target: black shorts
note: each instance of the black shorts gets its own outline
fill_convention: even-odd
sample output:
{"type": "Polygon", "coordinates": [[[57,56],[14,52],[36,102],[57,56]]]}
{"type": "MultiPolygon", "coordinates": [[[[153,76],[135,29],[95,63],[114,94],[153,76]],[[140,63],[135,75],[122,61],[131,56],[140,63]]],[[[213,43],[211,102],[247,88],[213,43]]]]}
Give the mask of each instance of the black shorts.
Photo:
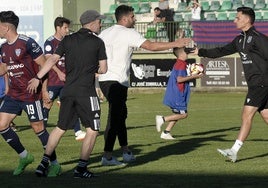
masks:
{"type": "Polygon", "coordinates": [[[171,109],[174,114],[187,114],[187,110],[183,110],[171,109]]]}
{"type": "Polygon", "coordinates": [[[264,109],[268,109],[268,87],[263,87],[260,86],[256,87],[250,87],[248,88],[248,92],[245,100],[244,105],[258,107],[258,110],[259,112],[263,110],[264,109]]]}
{"type": "Polygon", "coordinates": [[[99,100],[97,96],[85,97],[80,97],[62,97],[61,100],[60,112],[59,113],[58,127],[64,130],[71,129],[73,129],[74,125],[77,120],[77,118],[80,118],[81,123],[85,128],[89,127],[93,130],[98,131],[100,130],[100,107],[99,100]]]}

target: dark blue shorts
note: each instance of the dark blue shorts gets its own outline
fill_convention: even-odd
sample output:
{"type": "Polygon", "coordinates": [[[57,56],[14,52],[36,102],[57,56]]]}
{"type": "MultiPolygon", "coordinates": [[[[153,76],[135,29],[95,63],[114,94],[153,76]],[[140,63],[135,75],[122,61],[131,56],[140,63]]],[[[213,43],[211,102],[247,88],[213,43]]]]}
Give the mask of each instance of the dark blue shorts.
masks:
{"type": "Polygon", "coordinates": [[[48,86],[47,88],[49,95],[50,100],[53,101],[57,98],[59,97],[60,99],[62,91],[63,87],[64,86],[48,86]]]}
{"type": "Polygon", "coordinates": [[[21,115],[23,109],[26,113],[30,122],[36,122],[42,120],[43,120],[43,116],[42,109],[43,109],[42,102],[39,100],[32,102],[27,102],[15,100],[8,96],[5,96],[0,106],[0,112],[2,112],[12,114],[21,115]]]}

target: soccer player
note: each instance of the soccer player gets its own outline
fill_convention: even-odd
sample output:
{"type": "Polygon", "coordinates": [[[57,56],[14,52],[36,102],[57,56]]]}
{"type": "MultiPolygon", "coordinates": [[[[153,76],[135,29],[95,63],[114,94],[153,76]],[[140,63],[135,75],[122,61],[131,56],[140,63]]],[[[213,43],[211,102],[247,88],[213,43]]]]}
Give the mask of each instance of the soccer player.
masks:
{"type": "MultiPolygon", "coordinates": [[[[95,84],[95,73],[102,74],[107,71],[107,67],[105,46],[103,42],[96,34],[99,33],[101,26],[101,19],[106,18],[94,10],[87,10],[80,16],[80,20],[82,27],[78,32],[65,36],[54,53],[46,62],[43,68],[36,75],[40,80],[59,60],[65,54],[66,74],[66,80],[62,93],[58,125],[52,131],[44,154],[41,162],[36,170],[36,176],[46,176],[49,162],[52,153],[57,146],[61,138],[67,130],[73,127],[76,120],[80,118],[82,124],[86,129],[86,135],[83,141],[79,161],[74,173],[74,178],[91,178],[95,175],[87,169],[89,157],[94,147],[97,135],[100,128],[100,106],[98,97],[96,93],[95,84]]],[[[29,82],[28,89],[30,93],[36,92],[40,81],[37,79],[33,79],[29,82]]]]}
{"type": "Polygon", "coordinates": [[[135,157],[128,146],[127,131],[126,127],[127,109],[126,103],[129,84],[129,73],[132,53],[134,49],[140,47],[147,50],[156,51],[171,49],[175,47],[182,47],[188,44],[191,40],[185,38],[177,40],[173,42],[152,42],[146,39],[138,32],[134,29],[135,21],[134,8],[126,5],[121,5],[116,8],[115,15],[117,24],[102,31],[99,37],[103,39],[106,47],[108,60],[107,58],[108,69],[107,73],[100,75],[99,78],[100,87],[105,97],[109,103],[109,111],[107,124],[104,137],[105,139],[104,153],[101,162],[101,164],[105,166],[114,165],[122,165],[122,163],[115,158],[112,154],[117,136],[123,153],[123,162],[130,162],[135,161],[135,157]]]}
{"type": "MultiPolygon", "coordinates": [[[[24,172],[25,167],[34,161],[34,157],[23,146],[18,136],[9,126],[10,122],[18,115],[21,115],[23,109],[26,112],[32,128],[42,143],[43,148],[45,148],[48,140],[49,134],[45,128],[43,122],[42,106],[41,97],[43,92],[44,100],[48,100],[48,95],[46,89],[41,87],[37,88],[36,93],[30,94],[27,92],[28,81],[35,77],[39,69],[39,66],[44,64],[45,60],[42,49],[32,38],[17,33],[17,29],[19,22],[19,17],[12,11],[2,11],[0,14],[0,38],[7,39],[2,45],[0,51],[2,59],[0,70],[0,75],[8,73],[10,81],[9,86],[9,90],[2,103],[0,110],[0,133],[6,142],[18,153],[20,158],[18,167],[14,170],[13,175],[19,175],[24,172]]],[[[49,173],[50,176],[54,176],[60,172],[59,164],[57,163],[55,151],[53,150],[52,158],[49,173]]]]}
{"type": "MultiPolygon", "coordinates": [[[[64,55],[57,63],[53,68],[53,69],[49,71],[48,76],[47,82],[44,84],[47,84],[47,89],[49,93],[50,101],[43,104],[44,108],[43,109],[44,119],[44,123],[46,127],[47,125],[48,118],[49,116],[49,112],[52,106],[55,99],[61,96],[62,90],[64,85],[65,75],[65,60],[64,55]]],[[[44,44],[44,51],[46,59],[47,59],[54,53],[60,42],[69,32],[69,30],[70,20],[66,18],[62,17],[57,17],[54,22],[55,34],[47,39],[44,44]]],[[[78,118],[75,124],[74,128],[75,134],[75,139],[79,141],[84,139],[86,133],[80,129],[80,123],[78,118]]]]}
{"type": "Polygon", "coordinates": [[[156,128],[159,133],[161,130],[161,126],[165,123],[163,122],[168,122],[166,129],[162,132],[160,138],[167,140],[171,140],[175,139],[170,133],[173,127],[174,127],[178,120],[184,119],[188,117],[187,108],[189,102],[190,96],[190,88],[189,81],[195,79],[200,78],[204,75],[203,73],[191,74],[189,70],[190,67],[188,66],[186,61],[188,57],[188,53],[185,48],[174,48],[173,52],[177,59],[174,65],[169,78],[165,94],[163,103],[171,108],[173,114],[168,116],[156,115],[156,128]]]}
{"type": "Polygon", "coordinates": [[[267,49],[268,41],[268,37],[261,33],[256,30],[254,26],[255,17],[255,13],[253,9],[248,7],[237,7],[237,13],[234,22],[236,24],[236,28],[242,31],[232,42],[222,47],[210,49],[197,49],[196,47],[195,54],[204,57],[215,58],[225,56],[236,53],[239,53],[242,62],[246,80],[248,87],[248,93],[247,93],[242,112],[242,122],[239,134],[233,146],[229,149],[218,149],[218,152],[229,159],[234,163],[237,159],[237,154],[250,132],[252,125],[252,121],[256,113],[259,112],[263,119],[268,125],[268,47],[267,49]]]}

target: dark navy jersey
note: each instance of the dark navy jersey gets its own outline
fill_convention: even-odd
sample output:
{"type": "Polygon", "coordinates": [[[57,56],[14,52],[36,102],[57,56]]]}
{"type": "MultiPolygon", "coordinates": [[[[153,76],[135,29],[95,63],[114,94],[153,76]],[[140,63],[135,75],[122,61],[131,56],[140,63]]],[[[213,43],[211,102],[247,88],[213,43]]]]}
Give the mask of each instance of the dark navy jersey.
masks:
{"type": "Polygon", "coordinates": [[[29,37],[20,34],[15,42],[11,44],[7,42],[3,43],[0,49],[1,54],[2,58],[2,62],[7,65],[8,73],[10,81],[10,86],[7,95],[14,99],[22,101],[29,101],[27,102],[35,101],[41,99],[41,88],[38,89],[37,93],[31,94],[27,91],[28,82],[36,75],[39,70],[39,65],[33,61],[43,54],[42,48],[38,45],[36,41],[29,37]]]}
{"type": "MultiPolygon", "coordinates": [[[[60,42],[61,41],[57,39],[53,36],[51,36],[45,41],[44,46],[44,51],[45,55],[49,54],[53,55],[58,46],[60,42]]],[[[64,82],[60,80],[56,72],[52,69],[49,72],[48,77],[48,81],[47,85],[50,86],[63,86],[64,84],[64,82]]],[[[58,69],[65,73],[65,59],[63,55],[59,61],[58,61],[56,65],[58,69]]]]}

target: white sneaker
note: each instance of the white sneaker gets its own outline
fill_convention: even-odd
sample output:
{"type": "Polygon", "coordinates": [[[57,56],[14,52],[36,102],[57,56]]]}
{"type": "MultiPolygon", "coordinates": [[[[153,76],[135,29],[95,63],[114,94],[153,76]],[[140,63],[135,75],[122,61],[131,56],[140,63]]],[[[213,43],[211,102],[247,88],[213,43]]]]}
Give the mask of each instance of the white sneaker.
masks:
{"type": "Polygon", "coordinates": [[[173,140],[176,138],[172,137],[173,136],[169,133],[166,133],[162,132],[160,138],[167,140],[173,140]]]}
{"type": "Polygon", "coordinates": [[[114,157],[113,156],[111,160],[109,160],[104,157],[102,157],[101,161],[101,165],[104,166],[113,166],[126,165],[124,163],[120,162],[114,157]]]}
{"type": "Polygon", "coordinates": [[[157,132],[160,132],[161,131],[161,127],[164,123],[163,116],[159,115],[156,115],[155,119],[156,121],[156,126],[157,132]]]}
{"type": "Polygon", "coordinates": [[[132,162],[136,160],[136,158],[133,154],[132,152],[126,152],[128,153],[123,153],[123,161],[126,163],[132,162]]]}
{"type": "Polygon", "coordinates": [[[237,158],[237,154],[231,149],[227,149],[223,150],[221,149],[217,149],[218,152],[229,159],[233,162],[236,162],[237,158]]]}
{"type": "Polygon", "coordinates": [[[81,130],[78,130],[80,131],[75,132],[75,138],[77,141],[81,141],[85,138],[86,134],[87,133],[81,130]]]}

